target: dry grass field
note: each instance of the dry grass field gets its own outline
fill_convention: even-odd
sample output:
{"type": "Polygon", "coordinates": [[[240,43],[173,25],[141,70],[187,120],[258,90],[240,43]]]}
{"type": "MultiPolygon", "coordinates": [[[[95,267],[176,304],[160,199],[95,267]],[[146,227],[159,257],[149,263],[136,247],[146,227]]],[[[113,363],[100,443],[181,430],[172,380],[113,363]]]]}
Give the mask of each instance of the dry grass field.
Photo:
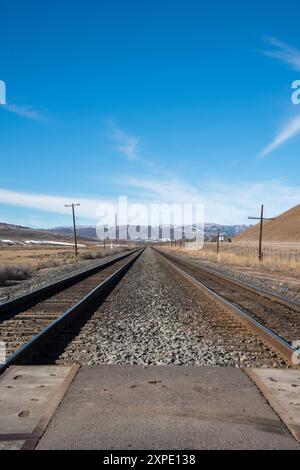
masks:
{"type": "Polygon", "coordinates": [[[0,246],[0,284],[6,281],[16,281],[28,279],[36,272],[80,262],[99,259],[112,254],[132,248],[132,246],[114,246],[113,248],[108,244],[104,250],[104,246],[96,243],[90,243],[79,247],[79,254],[76,260],[73,247],[55,246],[55,247],[39,245],[30,246],[0,246]]]}
{"type": "Polygon", "coordinates": [[[42,267],[50,267],[68,262],[74,258],[73,250],[70,249],[70,247],[66,248],[56,247],[38,247],[36,246],[32,247],[0,247],[0,262],[1,266],[15,264],[25,264],[34,270],[39,269],[42,267]]]}
{"type": "Polygon", "coordinates": [[[211,261],[220,263],[225,265],[265,270],[272,272],[279,272],[291,274],[296,276],[300,274],[300,244],[289,244],[268,243],[263,246],[263,262],[258,261],[258,249],[257,242],[244,244],[234,243],[220,243],[220,251],[218,257],[216,243],[212,242],[204,243],[203,249],[192,251],[184,247],[171,248],[177,251],[211,261]]]}
{"type": "MultiPolygon", "coordinates": [[[[47,269],[70,264],[75,262],[74,250],[70,247],[50,247],[36,246],[0,246],[0,282],[4,282],[7,280],[21,280],[30,277],[34,272],[47,269]]],[[[104,256],[107,251],[109,254],[109,248],[106,250],[96,245],[91,245],[79,248],[79,259],[94,259],[104,256]]]]}

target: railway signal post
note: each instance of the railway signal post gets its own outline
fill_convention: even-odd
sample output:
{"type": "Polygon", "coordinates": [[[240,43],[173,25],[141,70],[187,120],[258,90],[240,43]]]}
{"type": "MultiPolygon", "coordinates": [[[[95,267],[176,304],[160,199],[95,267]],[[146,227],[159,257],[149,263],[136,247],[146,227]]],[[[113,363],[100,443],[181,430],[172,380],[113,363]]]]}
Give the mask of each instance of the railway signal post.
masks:
{"type": "Polygon", "coordinates": [[[78,255],[77,236],[76,228],[75,211],[75,206],[80,206],[80,204],[78,203],[72,203],[69,205],[65,205],[65,207],[70,207],[72,208],[73,226],[74,239],[75,257],[79,256],[78,255]]]}

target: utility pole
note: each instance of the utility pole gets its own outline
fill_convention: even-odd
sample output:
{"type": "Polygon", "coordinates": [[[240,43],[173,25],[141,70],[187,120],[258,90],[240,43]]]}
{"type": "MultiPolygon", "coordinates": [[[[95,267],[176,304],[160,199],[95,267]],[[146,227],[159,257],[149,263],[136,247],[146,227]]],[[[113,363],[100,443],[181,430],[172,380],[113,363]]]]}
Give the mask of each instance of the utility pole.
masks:
{"type": "Polygon", "coordinates": [[[106,225],[104,225],[103,228],[104,237],[102,238],[104,238],[103,241],[103,246],[105,250],[106,248],[106,241],[108,238],[106,234],[107,234],[108,230],[108,226],[106,225]]]}
{"type": "Polygon", "coordinates": [[[217,234],[217,253],[219,256],[219,249],[220,235],[220,230],[218,227],[217,234]]]}
{"type": "Polygon", "coordinates": [[[220,249],[220,230],[218,227],[217,234],[217,257],[219,263],[220,260],[220,253],[219,255],[220,249]]]}
{"type": "Polygon", "coordinates": [[[118,222],[117,213],[115,213],[115,227],[116,241],[116,245],[117,247],[118,237],[118,222]]]}
{"type": "Polygon", "coordinates": [[[220,261],[220,228],[218,228],[217,233],[217,260],[219,264],[220,261]]]}
{"type": "Polygon", "coordinates": [[[262,203],[261,208],[261,213],[260,217],[248,217],[248,219],[255,220],[260,220],[259,242],[259,248],[258,255],[259,261],[262,261],[263,259],[262,244],[263,226],[263,221],[266,220],[266,221],[271,220],[276,220],[273,218],[264,218],[264,206],[262,203]]]}
{"type": "Polygon", "coordinates": [[[75,206],[80,206],[80,204],[78,203],[72,203],[69,205],[65,205],[65,207],[71,207],[72,209],[73,225],[74,241],[75,253],[75,257],[79,256],[78,255],[77,238],[76,228],[75,213],[75,206]]]}

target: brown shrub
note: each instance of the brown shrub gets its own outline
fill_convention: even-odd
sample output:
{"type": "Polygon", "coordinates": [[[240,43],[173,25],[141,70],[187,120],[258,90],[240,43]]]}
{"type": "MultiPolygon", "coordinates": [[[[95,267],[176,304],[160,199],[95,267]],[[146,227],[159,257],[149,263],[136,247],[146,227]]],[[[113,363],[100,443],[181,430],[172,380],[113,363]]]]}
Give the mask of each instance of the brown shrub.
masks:
{"type": "Polygon", "coordinates": [[[36,270],[46,269],[54,267],[57,267],[61,265],[62,263],[62,261],[54,260],[49,260],[45,261],[41,260],[43,261],[38,262],[36,266],[36,270]]]}
{"type": "Polygon", "coordinates": [[[127,247],[115,247],[117,248],[103,250],[82,252],[80,254],[80,258],[90,260],[103,258],[104,257],[122,252],[131,250],[131,248],[127,247]]]}
{"type": "Polygon", "coordinates": [[[17,265],[11,264],[7,264],[0,267],[0,282],[3,283],[6,281],[13,280],[24,280],[28,279],[31,275],[32,271],[32,269],[29,265],[21,264],[17,265]]]}
{"type": "Polygon", "coordinates": [[[82,259],[91,260],[101,258],[108,255],[106,254],[108,253],[97,251],[93,252],[84,252],[80,254],[80,256],[82,259]]]}

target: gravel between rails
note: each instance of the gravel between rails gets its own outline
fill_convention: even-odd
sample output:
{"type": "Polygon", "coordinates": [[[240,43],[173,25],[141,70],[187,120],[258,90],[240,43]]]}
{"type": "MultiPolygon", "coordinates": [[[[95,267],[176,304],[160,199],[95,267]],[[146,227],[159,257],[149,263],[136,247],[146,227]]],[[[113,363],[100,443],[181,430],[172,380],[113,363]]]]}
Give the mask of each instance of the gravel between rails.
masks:
{"type": "Polygon", "coordinates": [[[90,365],[104,363],[158,365],[170,364],[181,365],[255,366],[271,365],[275,367],[282,364],[274,353],[262,345],[261,341],[247,332],[239,336],[235,323],[229,332],[222,333],[222,324],[217,324],[217,328],[213,327],[215,313],[212,312],[212,302],[205,294],[197,292],[184,282],[181,277],[165,264],[153,250],[147,248],[123,279],[95,314],[94,325],[89,329],[87,324],[67,347],[55,362],[59,364],[77,363],[90,365]],[[245,352],[245,345],[250,346],[250,351],[245,352]],[[268,357],[267,364],[264,356],[268,357]]]}
{"type": "Polygon", "coordinates": [[[119,251],[108,252],[107,255],[102,258],[91,260],[78,260],[73,263],[52,268],[44,269],[33,273],[32,277],[27,280],[21,281],[15,281],[8,284],[0,285],[0,302],[4,302],[37,289],[52,282],[58,281],[69,275],[74,275],[84,271],[95,266],[101,265],[106,262],[119,256],[129,250],[117,250],[119,251]]]}

